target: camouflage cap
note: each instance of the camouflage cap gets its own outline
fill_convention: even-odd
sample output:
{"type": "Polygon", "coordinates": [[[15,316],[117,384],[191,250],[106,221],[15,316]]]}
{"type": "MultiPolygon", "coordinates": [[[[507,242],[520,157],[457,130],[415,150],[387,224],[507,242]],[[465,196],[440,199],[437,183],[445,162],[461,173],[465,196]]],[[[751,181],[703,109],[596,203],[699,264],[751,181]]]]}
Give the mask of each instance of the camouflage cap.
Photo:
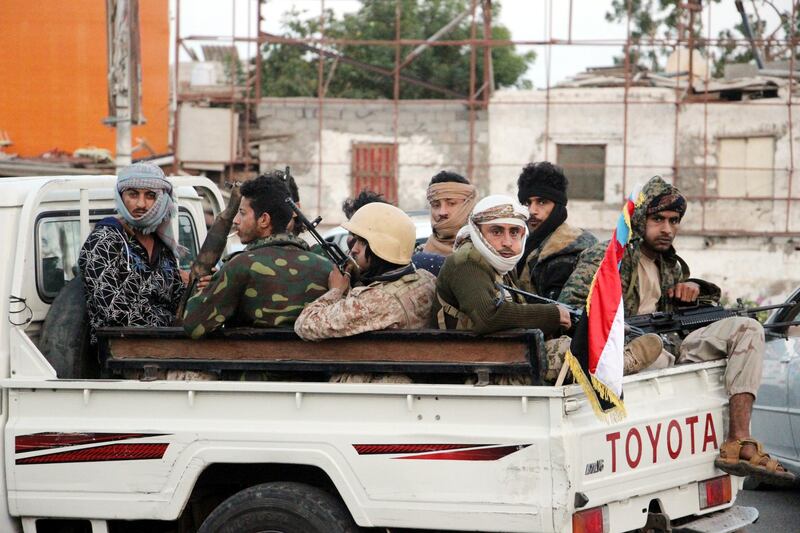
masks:
{"type": "Polygon", "coordinates": [[[631,218],[631,224],[634,234],[638,237],[643,237],[645,232],[645,224],[647,216],[661,211],[672,210],[678,212],[682,218],[686,210],[686,202],[685,198],[677,188],[668,183],[660,176],[656,175],[649,180],[643,187],[641,193],[644,197],[643,201],[636,207],[631,218]]]}

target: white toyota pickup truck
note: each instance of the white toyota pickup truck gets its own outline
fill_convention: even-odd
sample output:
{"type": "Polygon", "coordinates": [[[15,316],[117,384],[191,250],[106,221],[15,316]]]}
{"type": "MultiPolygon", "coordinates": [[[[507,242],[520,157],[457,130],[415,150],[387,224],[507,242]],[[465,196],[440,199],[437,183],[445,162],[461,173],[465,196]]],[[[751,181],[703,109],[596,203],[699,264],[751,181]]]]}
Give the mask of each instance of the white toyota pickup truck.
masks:
{"type": "MultiPolygon", "coordinates": [[[[75,531],[242,532],[327,533],[365,531],[618,532],[650,528],[654,530],[733,531],[755,521],[758,511],[733,505],[742,482],[715,469],[713,462],[725,433],[727,399],[721,378],[726,361],[681,366],[624,378],[625,421],[609,424],[598,421],[578,386],[487,386],[486,376],[504,370],[536,374],[542,340],[537,330],[482,338],[467,333],[417,332],[379,333],[333,343],[302,343],[290,332],[229,331],[205,341],[189,341],[176,329],[108,332],[101,378],[63,378],[41,346],[41,331],[54,296],[77,272],[77,253],[93,222],[112,213],[114,176],[85,177],[0,178],[0,253],[6,257],[0,278],[0,371],[3,474],[0,478],[0,531],[75,531]],[[337,369],[417,372],[415,383],[328,383],[324,376],[337,369]],[[181,366],[216,372],[217,380],[165,380],[162,371],[181,366]],[[267,377],[243,382],[225,378],[242,372],[267,377]],[[414,359],[402,364],[392,357],[405,349],[414,359]],[[456,352],[459,361],[441,359],[456,352]]],[[[218,189],[205,178],[174,178],[180,206],[179,241],[194,254],[205,235],[203,201],[218,211],[223,201],[218,189]]]]}

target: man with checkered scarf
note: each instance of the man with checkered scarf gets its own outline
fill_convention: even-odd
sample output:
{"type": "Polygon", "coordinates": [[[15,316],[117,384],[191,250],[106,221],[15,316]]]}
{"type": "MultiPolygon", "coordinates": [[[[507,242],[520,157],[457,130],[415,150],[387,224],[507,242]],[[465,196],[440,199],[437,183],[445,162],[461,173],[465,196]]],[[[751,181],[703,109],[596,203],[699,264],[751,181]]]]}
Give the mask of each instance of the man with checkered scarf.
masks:
{"type": "Polygon", "coordinates": [[[92,344],[96,343],[96,328],[114,326],[143,326],[156,327],[172,325],[178,303],[184,290],[188,274],[179,270],[178,257],[185,252],[174,236],[172,221],[178,213],[172,185],[159,167],[150,163],[136,163],[119,170],[115,193],[117,215],[99,220],[81,248],[78,263],[85,286],[92,344]]]}

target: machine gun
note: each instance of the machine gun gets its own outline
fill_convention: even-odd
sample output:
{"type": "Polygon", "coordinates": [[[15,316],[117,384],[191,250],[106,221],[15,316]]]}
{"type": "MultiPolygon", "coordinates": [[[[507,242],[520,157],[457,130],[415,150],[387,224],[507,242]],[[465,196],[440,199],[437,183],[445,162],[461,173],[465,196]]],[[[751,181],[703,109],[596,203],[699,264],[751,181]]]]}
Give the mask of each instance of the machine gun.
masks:
{"type": "MultiPolygon", "coordinates": [[[[722,319],[735,316],[751,316],[763,311],[795,306],[797,302],[789,302],[775,305],[747,308],[740,301],[737,307],[729,308],[718,306],[696,306],[679,308],[671,312],[657,312],[629,317],[625,321],[645,333],[654,333],[658,334],[677,333],[684,337],[690,332],[722,319]]],[[[770,324],[762,324],[766,328],[781,327],[800,323],[781,322],[770,324]]]]}
{"type": "MultiPolygon", "coordinates": [[[[345,254],[338,245],[327,241],[320,235],[316,228],[323,218],[320,215],[311,221],[304,215],[297,204],[290,198],[286,198],[286,202],[295,214],[298,222],[306,229],[320,246],[325,254],[336,266],[342,274],[359,268],[354,260],[349,254],[345,254]]],[[[286,169],[286,175],[289,176],[289,166],[286,169]]]]}

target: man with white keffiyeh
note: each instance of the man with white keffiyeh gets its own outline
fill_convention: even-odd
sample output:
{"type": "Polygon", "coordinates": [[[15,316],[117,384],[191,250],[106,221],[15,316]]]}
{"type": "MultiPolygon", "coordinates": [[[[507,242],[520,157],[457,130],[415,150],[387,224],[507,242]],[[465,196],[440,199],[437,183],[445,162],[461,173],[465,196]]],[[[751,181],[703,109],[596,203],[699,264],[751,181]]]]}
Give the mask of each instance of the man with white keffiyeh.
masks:
{"type": "Polygon", "coordinates": [[[177,306],[189,276],[178,269],[178,257],[186,251],[178,243],[174,235],[172,221],[178,213],[172,186],[158,166],[148,163],[137,163],[119,170],[115,193],[117,216],[105,218],[98,222],[81,249],[78,263],[85,285],[91,330],[91,343],[96,343],[96,328],[111,326],[169,326],[173,323],[177,306]]]}
{"type": "Polygon", "coordinates": [[[537,328],[550,336],[570,326],[570,318],[565,308],[552,304],[530,304],[497,287],[498,283],[515,286],[517,281],[514,267],[521,257],[528,232],[527,223],[528,211],[513,198],[503,195],[492,195],[481,200],[474,207],[465,226],[459,230],[454,243],[454,253],[446,259],[437,280],[437,300],[434,304],[438,324],[441,329],[470,329],[482,334],[513,328],[537,328]]]}

